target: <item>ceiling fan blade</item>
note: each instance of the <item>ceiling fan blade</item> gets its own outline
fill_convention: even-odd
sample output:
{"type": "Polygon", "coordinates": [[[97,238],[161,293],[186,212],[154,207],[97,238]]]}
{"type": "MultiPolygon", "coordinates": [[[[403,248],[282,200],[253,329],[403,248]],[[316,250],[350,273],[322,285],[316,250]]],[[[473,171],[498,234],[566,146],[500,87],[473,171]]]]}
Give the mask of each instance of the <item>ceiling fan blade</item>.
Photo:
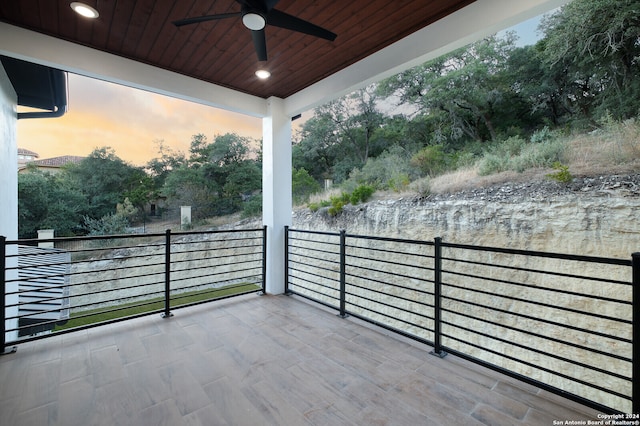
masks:
{"type": "Polygon", "coordinates": [[[325,39],[333,42],[337,36],[336,34],[323,28],[304,20],[280,11],[276,9],[271,9],[267,15],[267,24],[286,29],[306,34],[325,39]]]}
{"type": "Polygon", "coordinates": [[[219,20],[228,18],[241,16],[243,12],[237,12],[233,13],[228,13],[202,16],[198,17],[188,18],[182,20],[174,21],[173,24],[177,27],[214,20],[219,20]]]}
{"type": "Polygon", "coordinates": [[[264,29],[260,30],[252,30],[252,37],[257,56],[259,61],[267,61],[267,55],[266,38],[264,29]]]}
{"type": "Polygon", "coordinates": [[[264,0],[264,4],[267,11],[271,11],[277,4],[280,1],[278,0],[264,0]]]}

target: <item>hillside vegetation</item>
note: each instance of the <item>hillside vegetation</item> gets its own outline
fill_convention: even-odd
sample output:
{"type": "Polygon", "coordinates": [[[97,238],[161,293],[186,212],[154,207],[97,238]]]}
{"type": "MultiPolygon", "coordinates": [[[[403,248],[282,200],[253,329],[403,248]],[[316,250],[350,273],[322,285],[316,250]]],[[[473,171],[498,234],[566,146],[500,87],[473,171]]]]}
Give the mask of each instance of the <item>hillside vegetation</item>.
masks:
{"type": "MultiPolygon", "coordinates": [[[[540,20],[540,39],[534,46],[518,46],[514,33],[490,36],[314,109],[292,141],[292,193],[295,205],[308,205],[313,209],[327,206],[331,214],[338,214],[345,205],[366,201],[369,197],[410,192],[424,195],[512,180],[550,179],[566,184],[575,176],[637,170],[639,157],[640,77],[640,17],[636,0],[574,0],[540,20]],[[331,183],[334,189],[326,194],[321,189],[331,183]]],[[[109,147],[96,149],[87,159],[55,176],[33,173],[19,174],[19,237],[35,237],[37,229],[54,228],[57,236],[123,233],[131,224],[144,223],[150,204],[158,204],[158,210],[179,210],[179,206],[191,206],[194,226],[231,213],[253,218],[261,214],[261,159],[260,142],[234,134],[216,135],[209,140],[204,134],[195,134],[186,153],[172,151],[167,141],[158,142],[159,154],[144,167],[134,167],[120,160],[109,147]]]]}

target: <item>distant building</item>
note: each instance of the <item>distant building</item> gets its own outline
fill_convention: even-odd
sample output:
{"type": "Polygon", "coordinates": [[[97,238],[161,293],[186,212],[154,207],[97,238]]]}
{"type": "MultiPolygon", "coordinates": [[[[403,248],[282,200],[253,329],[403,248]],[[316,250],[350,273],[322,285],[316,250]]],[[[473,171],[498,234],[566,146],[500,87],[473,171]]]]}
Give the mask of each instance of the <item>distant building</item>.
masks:
{"type": "Polygon", "coordinates": [[[19,169],[23,168],[26,164],[35,160],[39,158],[39,154],[30,150],[22,148],[18,148],[18,167],[19,169]]]}
{"type": "MultiPolygon", "coordinates": [[[[53,174],[59,173],[62,167],[70,163],[75,164],[79,163],[87,157],[78,156],[66,155],[62,156],[39,160],[34,160],[29,162],[29,165],[34,166],[39,170],[53,174]]],[[[27,164],[23,165],[19,165],[18,173],[22,173],[28,170],[27,168],[27,164]]]]}

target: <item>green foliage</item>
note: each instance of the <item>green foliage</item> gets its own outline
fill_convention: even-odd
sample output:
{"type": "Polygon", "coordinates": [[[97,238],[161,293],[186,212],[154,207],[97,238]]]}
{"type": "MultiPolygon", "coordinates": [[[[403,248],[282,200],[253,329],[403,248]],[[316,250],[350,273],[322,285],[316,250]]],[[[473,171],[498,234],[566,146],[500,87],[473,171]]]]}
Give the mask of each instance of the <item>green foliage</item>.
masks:
{"type": "Polygon", "coordinates": [[[315,212],[324,207],[328,207],[331,205],[331,201],[327,200],[323,200],[319,202],[310,203],[309,206],[310,211],[315,212]]]}
{"type": "Polygon", "coordinates": [[[262,195],[253,195],[248,200],[243,203],[242,217],[244,218],[261,216],[262,212],[262,195]]]}
{"type": "Polygon", "coordinates": [[[561,160],[565,149],[564,139],[558,138],[538,143],[528,143],[520,137],[512,137],[493,145],[479,161],[479,174],[483,176],[502,172],[510,170],[520,172],[528,169],[542,167],[549,167],[555,162],[561,160]]]}
{"type": "Polygon", "coordinates": [[[360,185],[350,194],[349,198],[349,202],[354,205],[368,201],[375,191],[375,189],[373,186],[365,185],[360,185]]]}
{"type": "Polygon", "coordinates": [[[96,236],[103,235],[118,235],[126,233],[129,223],[124,215],[116,213],[112,213],[102,217],[103,218],[96,219],[86,216],[84,218],[84,226],[88,232],[88,235],[96,236]]]}
{"type": "Polygon", "coordinates": [[[389,189],[398,191],[404,189],[410,180],[410,176],[413,175],[406,151],[400,146],[394,145],[377,157],[373,158],[369,158],[362,168],[352,170],[347,181],[341,185],[348,191],[352,191],[360,185],[369,185],[375,188],[384,190],[389,189]]]}
{"type": "Polygon", "coordinates": [[[558,182],[564,183],[568,183],[573,180],[573,176],[569,171],[569,167],[559,162],[554,162],[552,167],[558,172],[547,174],[546,177],[552,179],[558,182]]]}
{"type": "Polygon", "coordinates": [[[193,135],[189,159],[183,164],[168,174],[164,182],[163,192],[167,197],[167,203],[171,206],[189,205],[198,207],[194,212],[194,219],[201,219],[215,215],[228,214],[243,210],[243,197],[261,189],[262,180],[260,166],[255,160],[248,158],[250,151],[249,146],[250,140],[234,134],[217,135],[212,143],[208,143],[207,139],[203,134],[193,135]]]}
{"type": "Polygon", "coordinates": [[[298,169],[293,169],[292,174],[292,196],[295,204],[299,204],[307,202],[310,196],[311,195],[320,191],[321,187],[317,181],[308,173],[306,169],[302,168],[298,169]]]}
{"type": "Polygon", "coordinates": [[[423,148],[417,152],[411,157],[410,164],[419,170],[422,176],[434,176],[443,172],[448,168],[449,156],[444,151],[443,145],[430,145],[423,148]]]}

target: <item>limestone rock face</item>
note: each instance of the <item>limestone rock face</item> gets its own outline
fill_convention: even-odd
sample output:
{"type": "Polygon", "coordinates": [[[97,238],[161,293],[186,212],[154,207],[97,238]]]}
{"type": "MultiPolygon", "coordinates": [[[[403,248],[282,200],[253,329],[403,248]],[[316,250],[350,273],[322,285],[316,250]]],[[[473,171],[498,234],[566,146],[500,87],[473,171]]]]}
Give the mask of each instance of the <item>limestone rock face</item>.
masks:
{"type": "Polygon", "coordinates": [[[564,253],[623,258],[629,258],[633,252],[640,251],[640,197],[596,197],[573,195],[539,200],[524,199],[504,201],[491,201],[477,200],[425,201],[417,199],[376,201],[356,206],[347,205],[338,216],[332,217],[322,210],[315,213],[300,211],[294,214],[293,227],[297,229],[310,230],[338,231],[344,229],[350,234],[385,236],[432,241],[436,237],[442,237],[446,242],[564,253]]]}

